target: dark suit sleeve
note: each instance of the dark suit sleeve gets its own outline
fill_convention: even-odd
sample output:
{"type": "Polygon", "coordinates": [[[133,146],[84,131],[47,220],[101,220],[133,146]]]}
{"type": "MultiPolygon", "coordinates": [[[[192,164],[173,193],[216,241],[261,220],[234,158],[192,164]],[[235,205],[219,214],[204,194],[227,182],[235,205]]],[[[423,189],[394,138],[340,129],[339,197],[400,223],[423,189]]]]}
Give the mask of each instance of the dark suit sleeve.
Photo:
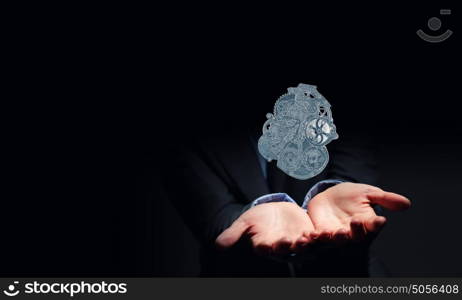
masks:
{"type": "Polygon", "coordinates": [[[212,245],[218,235],[232,224],[247,207],[247,203],[241,200],[238,200],[235,194],[231,192],[226,182],[225,175],[220,173],[214,165],[209,155],[204,155],[199,146],[191,147],[174,153],[170,153],[171,158],[168,165],[164,165],[164,182],[167,193],[176,208],[189,227],[197,238],[206,245],[212,245]]]}
{"type": "MultiPolygon", "coordinates": [[[[377,143],[373,140],[368,138],[363,134],[355,137],[347,136],[337,142],[333,143],[331,148],[329,144],[329,151],[332,157],[327,172],[327,177],[331,179],[338,179],[343,181],[367,184],[376,186],[377,184],[379,175],[377,161],[377,154],[378,150],[377,143]]],[[[375,212],[379,215],[383,215],[383,211],[381,207],[377,205],[373,205],[375,212]]]]}
{"type": "Polygon", "coordinates": [[[378,173],[376,161],[376,155],[377,149],[373,141],[368,140],[364,137],[356,137],[354,138],[346,136],[339,140],[333,142],[327,146],[329,150],[330,157],[330,162],[327,169],[327,178],[332,179],[337,179],[350,182],[377,185],[378,173]]]}

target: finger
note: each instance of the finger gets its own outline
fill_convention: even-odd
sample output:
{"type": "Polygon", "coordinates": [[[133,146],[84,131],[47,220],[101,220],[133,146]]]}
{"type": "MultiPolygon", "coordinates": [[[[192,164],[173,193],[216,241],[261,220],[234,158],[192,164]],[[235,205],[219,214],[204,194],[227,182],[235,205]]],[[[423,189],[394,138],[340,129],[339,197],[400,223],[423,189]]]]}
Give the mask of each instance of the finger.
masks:
{"type": "Polygon", "coordinates": [[[290,239],[286,238],[283,238],[279,240],[273,245],[273,252],[277,254],[285,254],[289,253],[292,246],[292,242],[290,239]]]}
{"type": "Polygon", "coordinates": [[[386,218],[382,216],[376,216],[367,220],[364,225],[368,232],[374,233],[378,233],[386,223],[386,218]]]}
{"type": "Polygon", "coordinates": [[[333,239],[335,243],[340,245],[345,243],[349,240],[350,236],[350,234],[349,230],[345,229],[340,229],[334,234],[333,239]]]}
{"type": "Polygon", "coordinates": [[[244,222],[240,221],[236,221],[227,229],[220,234],[217,238],[215,242],[217,247],[222,249],[226,249],[231,247],[232,246],[240,239],[243,234],[248,228],[249,226],[244,222]]]}
{"type": "Polygon", "coordinates": [[[256,234],[251,237],[252,246],[255,252],[260,255],[271,255],[273,252],[273,246],[276,241],[274,237],[271,233],[267,232],[265,233],[260,233],[256,234]]]}
{"type": "Polygon", "coordinates": [[[304,235],[297,239],[293,246],[292,250],[298,253],[301,252],[302,252],[308,247],[310,239],[304,235]]]}
{"type": "Polygon", "coordinates": [[[267,242],[262,242],[255,245],[254,244],[254,249],[257,254],[267,256],[272,254],[272,244],[267,242]]]}
{"type": "Polygon", "coordinates": [[[377,204],[387,209],[394,211],[404,210],[409,208],[411,204],[410,200],[403,196],[398,194],[389,192],[381,191],[371,191],[367,193],[367,197],[373,204],[377,204]]]}
{"type": "Polygon", "coordinates": [[[311,230],[303,230],[302,235],[303,236],[309,239],[310,239],[311,234],[314,232],[315,232],[317,231],[313,229],[311,230]]]}
{"type": "Polygon", "coordinates": [[[316,230],[316,231],[311,232],[309,237],[311,242],[313,243],[318,242],[319,236],[320,236],[320,232],[316,230]]]}
{"type": "Polygon", "coordinates": [[[331,241],[333,236],[333,232],[327,231],[322,231],[319,236],[318,239],[319,242],[327,242],[331,241]]]}
{"type": "Polygon", "coordinates": [[[360,241],[364,240],[365,236],[365,230],[362,221],[358,219],[353,219],[350,224],[351,232],[351,237],[353,241],[360,241]]]}

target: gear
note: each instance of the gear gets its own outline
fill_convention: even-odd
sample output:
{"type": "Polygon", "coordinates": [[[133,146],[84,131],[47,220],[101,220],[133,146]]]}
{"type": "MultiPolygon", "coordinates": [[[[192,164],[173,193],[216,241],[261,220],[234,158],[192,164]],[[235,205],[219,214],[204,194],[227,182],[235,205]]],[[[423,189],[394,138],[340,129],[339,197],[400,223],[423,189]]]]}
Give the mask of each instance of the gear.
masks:
{"type": "Polygon", "coordinates": [[[306,123],[306,128],[305,130],[306,136],[312,144],[320,146],[324,145],[328,143],[333,139],[335,139],[338,137],[336,131],[335,125],[331,122],[330,122],[328,118],[322,117],[318,117],[320,118],[315,118],[311,120],[306,123]]]}
{"type": "Polygon", "coordinates": [[[328,152],[325,146],[321,147],[314,147],[308,148],[305,152],[305,158],[303,162],[306,168],[312,170],[317,174],[321,172],[325,167],[328,161],[328,152]]]}
{"type": "Polygon", "coordinates": [[[262,156],[269,161],[276,160],[278,168],[294,178],[307,179],[319,174],[325,167],[328,161],[328,153],[325,145],[334,139],[338,138],[331,114],[330,105],[326,99],[317,91],[316,86],[299,83],[298,87],[288,88],[288,93],[281,96],[276,102],[274,108],[274,114],[268,113],[263,128],[263,133],[258,142],[258,149],[262,156]]]}
{"type": "Polygon", "coordinates": [[[278,157],[278,160],[277,165],[280,169],[288,171],[289,173],[294,171],[298,169],[302,161],[302,158],[300,154],[300,150],[295,147],[292,146],[294,145],[288,145],[281,153],[278,157]]]}

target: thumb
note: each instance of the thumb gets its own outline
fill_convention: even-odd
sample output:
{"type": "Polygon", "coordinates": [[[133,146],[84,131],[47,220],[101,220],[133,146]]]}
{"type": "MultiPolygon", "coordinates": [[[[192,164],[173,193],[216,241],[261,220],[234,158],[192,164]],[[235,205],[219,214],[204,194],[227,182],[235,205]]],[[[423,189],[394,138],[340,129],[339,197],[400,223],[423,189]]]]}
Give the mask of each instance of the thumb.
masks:
{"type": "Polygon", "coordinates": [[[241,237],[248,227],[248,226],[249,225],[242,221],[235,221],[232,225],[221,233],[217,238],[215,242],[218,248],[225,249],[229,248],[235,244],[241,237]]]}
{"type": "Polygon", "coordinates": [[[382,229],[386,222],[386,218],[382,216],[376,216],[366,220],[365,224],[364,224],[366,229],[371,233],[377,233],[382,229]]]}
{"type": "Polygon", "coordinates": [[[389,210],[395,211],[404,210],[409,208],[411,204],[410,200],[403,196],[398,194],[389,192],[381,191],[372,191],[367,194],[367,198],[371,201],[371,203],[379,205],[389,210]]]}

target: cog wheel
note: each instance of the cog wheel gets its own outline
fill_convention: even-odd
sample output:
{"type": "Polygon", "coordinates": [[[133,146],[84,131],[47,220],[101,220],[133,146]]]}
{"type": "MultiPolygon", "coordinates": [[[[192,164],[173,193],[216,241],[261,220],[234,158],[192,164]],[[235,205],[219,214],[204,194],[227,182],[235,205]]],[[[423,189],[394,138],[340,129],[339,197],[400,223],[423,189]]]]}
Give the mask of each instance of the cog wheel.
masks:
{"type": "Polygon", "coordinates": [[[306,136],[310,141],[314,145],[321,146],[325,145],[334,139],[338,137],[336,131],[335,126],[329,119],[322,117],[312,119],[306,123],[306,128],[305,132],[306,136]]]}
{"type": "Polygon", "coordinates": [[[318,174],[324,169],[327,164],[329,158],[328,153],[328,152],[325,146],[321,147],[311,147],[304,151],[305,157],[304,161],[303,162],[304,166],[312,172],[316,174],[318,174]]]}
{"type": "Polygon", "coordinates": [[[289,172],[292,172],[296,170],[300,165],[302,161],[300,153],[301,151],[293,146],[289,145],[279,154],[278,159],[277,165],[280,169],[285,170],[289,172]]]}

